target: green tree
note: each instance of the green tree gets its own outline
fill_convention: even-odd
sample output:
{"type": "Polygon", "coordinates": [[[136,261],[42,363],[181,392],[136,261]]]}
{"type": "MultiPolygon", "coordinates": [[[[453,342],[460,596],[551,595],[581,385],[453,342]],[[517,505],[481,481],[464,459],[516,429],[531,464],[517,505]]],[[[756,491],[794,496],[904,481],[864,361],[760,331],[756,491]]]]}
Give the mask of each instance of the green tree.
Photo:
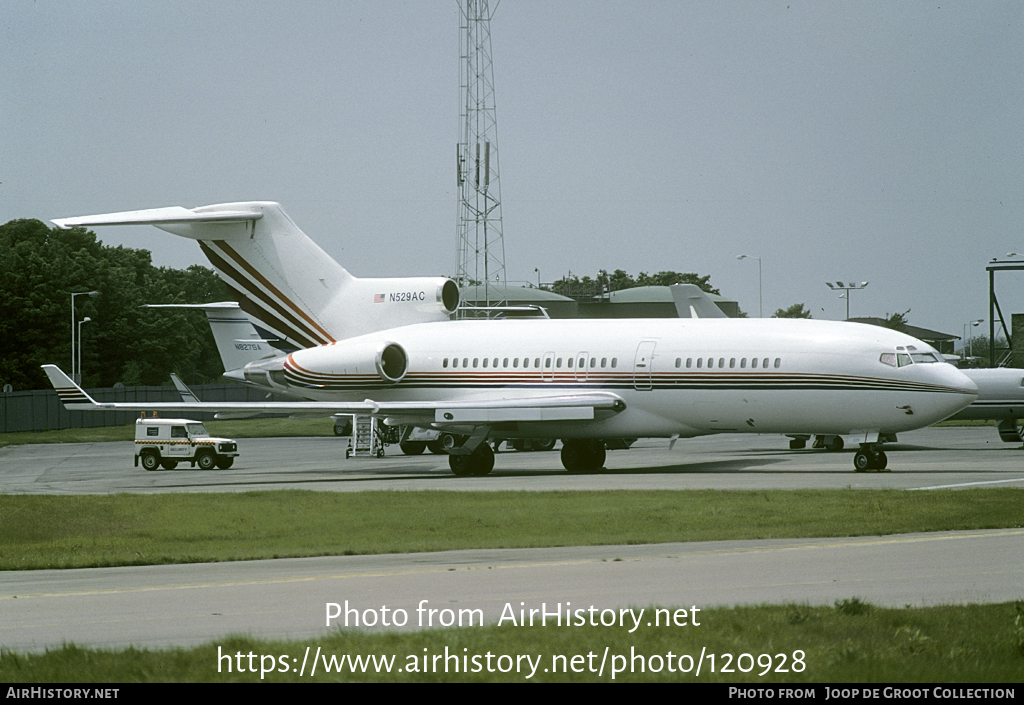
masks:
{"type": "Polygon", "coordinates": [[[137,381],[142,384],[166,384],[170,371],[177,371],[192,382],[210,381],[220,376],[220,363],[207,322],[201,312],[181,311],[156,312],[139,307],[147,303],[199,303],[230,299],[229,293],[212,270],[196,266],[183,270],[153,267],[149,251],[104,246],[92,232],[80,227],[62,231],[35,220],[14,220],[0,226],[0,296],[5,303],[5,315],[0,318],[0,383],[9,383],[17,389],[45,388],[49,385],[39,366],[50,362],[69,370],[71,361],[71,292],[100,291],[97,297],[80,296],[75,299],[75,316],[78,322],[89,316],[91,321],[81,326],[83,386],[109,386],[118,381],[137,381]]]}
{"type": "Polygon", "coordinates": [[[881,324],[883,327],[902,332],[906,332],[908,322],[907,321],[907,317],[911,310],[909,309],[901,313],[888,314],[881,324]]]}
{"type": "Polygon", "coordinates": [[[797,318],[808,319],[812,318],[810,311],[805,308],[804,304],[800,303],[801,304],[794,304],[786,309],[779,309],[771,316],[774,318],[797,318]]]}
{"type": "Polygon", "coordinates": [[[569,275],[553,283],[550,288],[552,292],[568,296],[580,293],[595,295],[602,291],[609,292],[645,286],[667,286],[686,283],[695,284],[707,293],[719,295],[720,291],[710,285],[710,275],[701,276],[695,273],[682,273],[671,271],[662,271],[655,274],[641,272],[635,278],[620,268],[611,273],[602,270],[593,278],[588,275],[581,277],[577,275],[569,275]]]}

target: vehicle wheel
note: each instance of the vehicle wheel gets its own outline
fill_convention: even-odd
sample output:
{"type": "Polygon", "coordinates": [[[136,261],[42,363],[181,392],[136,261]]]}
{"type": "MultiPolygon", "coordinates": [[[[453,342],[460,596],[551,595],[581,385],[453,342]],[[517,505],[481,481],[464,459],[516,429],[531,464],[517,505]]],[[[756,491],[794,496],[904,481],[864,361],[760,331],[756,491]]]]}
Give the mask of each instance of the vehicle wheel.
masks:
{"type": "Polygon", "coordinates": [[[212,470],[215,466],[215,458],[213,454],[208,452],[200,454],[196,459],[196,463],[201,470],[212,470]]]}
{"type": "Polygon", "coordinates": [[[216,459],[216,466],[220,469],[227,469],[231,467],[233,463],[234,458],[230,457],[224,457],[216,459]]]}
{"type": "Polygon", "coordinates": [[[158,454],[150,452],[141,455],[141,463],[144,469],[148,471],[152,471],[156,470],[160,463],[158,454]]]}
{"type": "Polygon", "coordinates": [[[539,439],[533,441],[533,449],[539,451],[552,451],[556,443],[556,439],[550,438],[552,439],[539,439]]]}
{"type": "Polygon", "coordinates": [[[161,467],[165,470],[174,470],[178,464],[176,460],[166,459],[162,459],[160,462],[161,467]]]}
{"type": "Polygon", "coordinates": [[[826,450],[833,452],[841,451],[844,447],[844,439],[840,436],[833,436],[832,438],[826,441],[825,446],[826,450]]]}
{"type": "Polygon", "coordinates": [[[872,469],[872,458],[870,454],[864,450],[860,450],[855,453],[854,460],[854,467],[856,472],[865,472],[872,469]]]}
{"type": "Polygon", "coordinates": [[[464,438],[461,439],[453,434],[447,433],[442,433],[438,440],[443,451],[447,452],[454,448],[459,447],[464,442],[464,438]]]}
{"type": "Polygon", "coordinates": [[[426,448],[426,443],[421,441],[407,441],[399,445],[404,454],[409,455],[419,455],[423,453],[426,448]]]}

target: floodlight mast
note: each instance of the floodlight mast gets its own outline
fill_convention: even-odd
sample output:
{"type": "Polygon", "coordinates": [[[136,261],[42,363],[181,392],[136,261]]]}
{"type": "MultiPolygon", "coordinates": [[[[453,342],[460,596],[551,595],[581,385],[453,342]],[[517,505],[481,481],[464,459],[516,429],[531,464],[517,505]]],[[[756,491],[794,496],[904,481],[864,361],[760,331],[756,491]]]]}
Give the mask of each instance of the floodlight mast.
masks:
{"type": "Polygon", "coordinates": [[[835,291],[837,290],[845,292],[840,296],[846,298],[846,320],[850,320],[850,311],[849,307],[850,299],[849,292],[853,290],[858,290],[866,288],[870,282],[860,282],[859,284],[854,282],[848,282],[845,284],[841,281],[837,281],[833,284],[832,282],[826,282],[826,286],[835,291]]]}
{"type": "Polygon", "coordinates": [[[490,28],[491,11],[488,0],[459,0],[460,20],[460,52],[461,134],[457,149],[457,182],[459,205],[457,228],[457,264],[455,278],[460,287],[477,286],[476,304],[488,307],[506,305],[505,290],[506,279],[500,196],[495,99],[490,28]]]}

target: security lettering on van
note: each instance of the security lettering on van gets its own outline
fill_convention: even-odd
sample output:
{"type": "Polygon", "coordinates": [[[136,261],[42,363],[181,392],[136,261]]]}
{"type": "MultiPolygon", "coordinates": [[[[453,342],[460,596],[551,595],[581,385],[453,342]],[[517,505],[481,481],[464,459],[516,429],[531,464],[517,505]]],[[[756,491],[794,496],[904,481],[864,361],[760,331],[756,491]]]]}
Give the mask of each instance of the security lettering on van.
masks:
{"type": "Polygon", "coordinates": [[[175,468],[180,461],[189,462],[193,468],[197,466],[205,471],[215,468],[228,469],[238,455],[236,442],[230,439],[211,437],[201,422],[184,419],[153,419],[137,419],[135,441],[135,466],[141,465],[148,471],[156,470],[159,466],[169,471],[175,468]]]}

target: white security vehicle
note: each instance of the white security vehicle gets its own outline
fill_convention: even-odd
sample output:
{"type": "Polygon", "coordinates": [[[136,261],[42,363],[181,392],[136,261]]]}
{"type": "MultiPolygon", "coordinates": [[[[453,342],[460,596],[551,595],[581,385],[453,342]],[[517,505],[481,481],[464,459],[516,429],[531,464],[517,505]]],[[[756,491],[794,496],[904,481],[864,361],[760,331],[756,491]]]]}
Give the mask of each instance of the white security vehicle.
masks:
{"type": "Polygon", "coordinates": [[[141,465],[150,472],[160,466],[167,470],[173,470],[179,462],[186,461],[204,470],[229,468],[238,454],[236,441],[228,439],[211,437],[201,422],[187,419],[143,418],[136,421],[135,448],[135,466],[141,465]]]}

